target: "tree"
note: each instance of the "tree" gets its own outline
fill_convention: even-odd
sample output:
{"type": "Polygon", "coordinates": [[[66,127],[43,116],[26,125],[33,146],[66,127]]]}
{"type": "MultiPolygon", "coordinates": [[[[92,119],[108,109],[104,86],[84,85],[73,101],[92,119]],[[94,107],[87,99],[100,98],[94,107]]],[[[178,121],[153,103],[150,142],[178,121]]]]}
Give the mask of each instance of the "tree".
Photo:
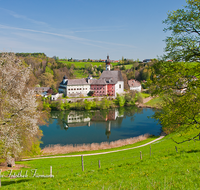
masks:
{"type": "Polygon", "coordinates": [[[31,146],[34,146],[33,141],[40,131],[38,125],[37,125],[40,114],[37,110],[37,105],[35,93],[33,88],[27,88],[26,84],[27,84],[31,72],[30,67],[25,66],[20,60],[15,57],[14,53],[2,53],[0,59],[0,141],[3,145],[3,150],[0,156],[8,160],[11,157],[18,157],[21,152],[28,150],[26,146],[29,146],[29,151],[31,146]]]}
{"type": "Polygon", "coordinates": [[[52,86],[53,84],[54,86],[54,82],[55,83],[53,78],[55,77],[50,73],[47,72],[47,73],[42,74],[39,79],[40,79],[41,86],[48,87],[52,86]]]}
{"type": "Polygon", "coordinates": [[[173,138],[172,138],[175,142],[180,143],[199,137],[200,140],[200,74],[200,64],[182,63],[176,63],[164,62],[160,61],[160,62],[154,64],[154,69],[152,81],[149,81],[150,90],[152,95],[162,97],[162,110],[156,112],[154,116],[161,124],[163,129],[167,134],[175,132],[173,138]]]}
{"type": "Polygon", "coordinates": [[[169,58],[175,61],[200,61],[200,11],[199,6],[200,8],[200,4],[199,0],[187,0],[187,6],[185,6],[185,9],[177,9],[179,10],[169,12],[167,19],[162,22],[169,26],[163,30],[166,31],[172,31],[172,33],[171,37],[167,37],[165,41],[166,42],[166,46],[165,50],[168,54],[164,58],[169,58]]]}

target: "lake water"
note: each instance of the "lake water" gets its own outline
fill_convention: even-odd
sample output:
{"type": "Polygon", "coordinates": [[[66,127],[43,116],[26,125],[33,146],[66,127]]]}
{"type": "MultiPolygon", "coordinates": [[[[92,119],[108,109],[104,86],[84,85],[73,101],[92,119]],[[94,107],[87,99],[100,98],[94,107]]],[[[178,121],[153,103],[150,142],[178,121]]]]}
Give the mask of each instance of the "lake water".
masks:
{"type": "Polygon", "coordinates": [[[67,111],[63,112],[59,111],[51,111],[51,117],[47,126],[40,126],[43,132],[41,148],[49,145],[56,144],[66,145],[69,144],[97,143],[99,143],[107,141],[111,142],[112,141],[134,137],[147,133],[153,135],[160,135],[161,131],[161,125],[157,124],[158,122],[153,119],[148,117],[153,115],[154,111],[148,108],[126,107],[127,108],[122,108],[109,110],[87,111],[67,111]]]}

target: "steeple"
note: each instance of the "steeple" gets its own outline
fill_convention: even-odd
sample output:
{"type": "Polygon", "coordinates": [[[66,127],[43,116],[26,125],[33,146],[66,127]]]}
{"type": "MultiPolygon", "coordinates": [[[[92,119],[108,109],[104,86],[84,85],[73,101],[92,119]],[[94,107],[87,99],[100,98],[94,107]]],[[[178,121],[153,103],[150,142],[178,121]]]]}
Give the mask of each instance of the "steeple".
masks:
{"type": "Polygon", "coordinates": [[[68,81],[66,74],[63,78],[63,83],[64,85],[66,81],[67,83],[67,79],[68,81]]]}
{"type": "Polygon", "coordinates": [[[107,58],[105,62],[106,62],[106,70],[110,70],[110,62],[111,62],[109,58],[109,55],[107,55],[107,58]]]}

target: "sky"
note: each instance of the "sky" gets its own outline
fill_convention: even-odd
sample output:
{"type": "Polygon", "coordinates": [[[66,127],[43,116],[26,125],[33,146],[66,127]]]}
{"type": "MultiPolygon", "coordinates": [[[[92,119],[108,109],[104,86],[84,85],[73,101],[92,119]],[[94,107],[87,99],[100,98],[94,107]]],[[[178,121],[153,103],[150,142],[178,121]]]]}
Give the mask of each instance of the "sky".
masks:
{"type": "Polygon", "coordinates": [[[111,60],[118,60],[124,58],[136,60],[150,59],[157,58],[163,55],[165,44],[164,40],[166,36],[170,36],[170,32],[164,32],[163,29],[167,26],[161,22],[166,19],[168,11],[171,11],[183,8],[186,4],[185,0],[56,0],[0,0],[0,52],[43,52],[49,57],[57,56],[61,59],[67,58],[80,59],[105,59],[108,53],[111,60]]]}

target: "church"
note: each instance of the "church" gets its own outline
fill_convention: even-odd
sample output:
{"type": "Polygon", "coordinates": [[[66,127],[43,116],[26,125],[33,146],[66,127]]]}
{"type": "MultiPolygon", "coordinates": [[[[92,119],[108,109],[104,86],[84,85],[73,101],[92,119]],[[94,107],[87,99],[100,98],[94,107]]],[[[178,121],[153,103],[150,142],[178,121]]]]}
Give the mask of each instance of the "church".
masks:
{"type": "Polygon", "coordinates": [[[107,56],[106,65],[106,70],[102,72],[102,73],[99,79],[94,79],[90,76],[86,79],[69,79],[68,80],[66,76],[63,77],[63,81],[61,82],[59,87],[58,89],[59,93],[63,93],[65,96],[72,97],[80,97],[80,95],[85,96],[91,91],[92,91],[94,96],[107,96],[105,95],[117,97],[117,94],[122,94],[124,91],[124,83],[121,71],[112,71],[110,70],[110,66],[111,60],[110,62],[109,56],[107,56]]]}

